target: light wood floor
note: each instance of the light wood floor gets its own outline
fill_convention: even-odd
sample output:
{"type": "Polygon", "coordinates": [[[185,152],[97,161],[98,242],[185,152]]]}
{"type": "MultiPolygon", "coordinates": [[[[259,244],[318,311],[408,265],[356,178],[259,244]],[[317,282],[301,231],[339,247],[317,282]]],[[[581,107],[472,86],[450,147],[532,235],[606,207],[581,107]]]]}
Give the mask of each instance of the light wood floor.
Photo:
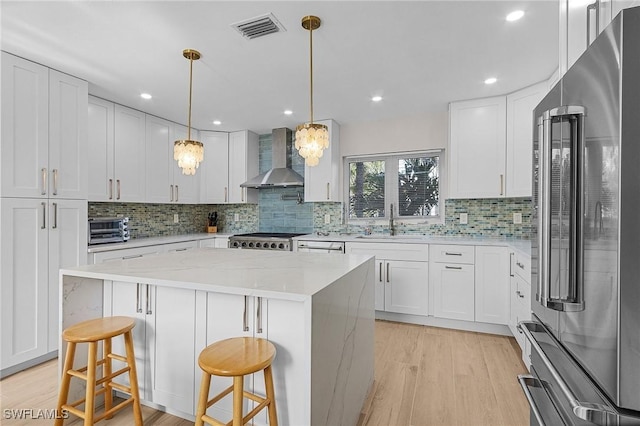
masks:
{"type": "MultiPolygon", "coordinates": [[[[529,407],[516,379],[517,374],[526,373],[515,339],[507,337],[381,321],[377,321],[375,328],[375,387],[363,416],[365,425],[397,426],[404,425],[515,426],[529,426],[529,407]]],[[[58,376],[56,359],[9,377],[0,381],[0,424],[8,426],[50,424],[52,420],[15,420],[6,418],[5,409],[50,409],[56,406],[58,376]]],[[[144,425],[187,426],[193,423],[143,406],[144,425]]],[[[110,420],[99,423],[108,426],[129,426],[132,422],[131,409],[125,409],[110,420]]],[[[72,417],[65,424],[80,424],[79,420],[72,417]]]]}

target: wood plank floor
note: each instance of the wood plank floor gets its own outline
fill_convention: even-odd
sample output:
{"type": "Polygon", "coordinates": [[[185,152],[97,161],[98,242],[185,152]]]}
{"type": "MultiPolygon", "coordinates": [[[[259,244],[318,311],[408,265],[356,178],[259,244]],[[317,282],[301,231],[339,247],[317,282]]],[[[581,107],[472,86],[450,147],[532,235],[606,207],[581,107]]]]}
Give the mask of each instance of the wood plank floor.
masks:
{"type": "MultiPolygon", "coordinates": [[[[529,407],[516,379],[517,374],[526,373],[515,338],[383,321],[375,321],[375,382],[374,389],[362,418],[365,425],[398,426],[402,425],[489,426],[503,425],[510,426],[529,426],[529,407]]],[[[0,424],[9,426],[51,424],[51,419],[8,419],[5,410],[18,409],[52,409],[56,406],[58,377],[56,359],[6,378],[0,381],[0,409],[2,417],[0,424]]],[[[143,406],[144,425],[190,425],[193,423],[143,406]]],[[[111,426],[129,426],[132,422],[131,409],[125,409],[110,420],[99,423],[111,426]]],[[[64,423],[79,425],[80,421],[72,417],[64,423]]]]}

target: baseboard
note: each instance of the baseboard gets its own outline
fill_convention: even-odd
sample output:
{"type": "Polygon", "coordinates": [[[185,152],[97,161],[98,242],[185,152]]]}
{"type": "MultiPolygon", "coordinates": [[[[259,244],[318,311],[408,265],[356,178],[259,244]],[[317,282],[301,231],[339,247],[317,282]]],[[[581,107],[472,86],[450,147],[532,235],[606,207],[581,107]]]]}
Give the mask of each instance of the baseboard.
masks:
{"type": "Polygon", "coordinates": [[[14,374],[45,362],[55,358],[59,355],[57,350],[24,362],[8,367],[4,369],[0,370],[0,379],[3,379],[14,374]]]}
{"type": "Polygon", "coordinates": [[[438,318],[431,316],[425,316],[402,314],[380,311],[376,311],[375,314],[376,319],[430,326],[436,327],[453,329],[509,336],[513,336],[508,326],[504,325],[467,321],[438,318]]]}

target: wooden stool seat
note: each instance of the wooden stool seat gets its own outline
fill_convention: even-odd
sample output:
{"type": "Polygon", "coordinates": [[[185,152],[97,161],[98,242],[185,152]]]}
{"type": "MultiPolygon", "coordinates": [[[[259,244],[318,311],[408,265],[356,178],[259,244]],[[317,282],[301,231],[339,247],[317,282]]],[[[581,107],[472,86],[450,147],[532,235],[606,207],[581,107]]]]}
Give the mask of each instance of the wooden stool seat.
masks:
{"type": "MultiPolygon", "coordinates": [[[[135,319],[128,317],[105,317],[82,322],[69,327],[63,331],[62,336],[67,343],[67,352],[65,358],[57,407],[58,414],[65,411],[84,419],[84,426],[92,425],[103,419],[111,419],[114,413],[129,405],[133,405],[135,426],[142,426],[142,419],[133,346],[133,340],[131,331],[135,325],[135,319]],[[86,381],[86,388],[85,397],[72,403],[68,403],[70,383],[72,377],[86,381]],[[86,343],[89,345],[87,366],[73,370],[76,344],[86,343]],[[112,353],[112,338],[120,336],[124,337],[126,356],[119,355],[112,353]],[[131,396],[114,407],[112,392],[115,389],[127,393],[131,396]],[[104,393],[104,412],[99,415],[95,414],[95,397],[104,393]],[[112,381],[116,377],[128,372],[130,387],[112,381]],[[123,362],[126,366],[112,373],[112,359],[123,362]],[[99,342],[103,342],[103,358],[98,360],[97,355],[99,342]],[[102,366],[102,378],[97,378],[97,370],[98,366],[102,366]],[[80,410],[78,406],[84,404],[84,410],[80,410]]],[[[55,426],[61,426],[64,421],[63,416],[56,416],[55,426]]]]}
{"type": "Polygon", "coordinates": [[[202,426],[205,422],[213,426],[226,425],[239,426],[245,424],[264,408],[268,408],[269,424],[273,426],[277,426],[277,419],[274,388],[271,365],[276,353],[276,347],[266,339],[247,337],[238,337],[220,341],[212,344],[203,349],[198,358],[198,364],[203,371],[198,405],[196,414],[195,425],[202,426]],[[233,393],[233,420],[227,423],[223,423],[207,415],[205,410],[230,393],[233,393]],[[255,373],[263,370],[265,380],[266,394],[265,398],[243,390],[244,376],[255,373]],[[208,399],[211,375],[229,377],[233,377],[233,384],[212,399],[208,399]],[[245,416],[242,411],[243,397],[258,402],[257,406],[245,416]]]}

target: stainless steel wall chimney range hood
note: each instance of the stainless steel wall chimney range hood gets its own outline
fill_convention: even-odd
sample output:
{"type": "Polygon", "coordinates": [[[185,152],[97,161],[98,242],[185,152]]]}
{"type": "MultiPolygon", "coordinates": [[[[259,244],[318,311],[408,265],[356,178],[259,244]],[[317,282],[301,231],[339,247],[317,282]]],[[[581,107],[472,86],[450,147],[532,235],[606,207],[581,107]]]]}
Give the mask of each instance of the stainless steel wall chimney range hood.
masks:
{"type": "Polygon", "coordinates": [[[253,178],[241,184],[240,187],[256,188],[289,187],[297,187],[304,186],[304,181],[303,177],[291,168],[291,157],[293,142],[293,133],[291,129],[285,128],[272,129],[272,169],[253,178]]]}

